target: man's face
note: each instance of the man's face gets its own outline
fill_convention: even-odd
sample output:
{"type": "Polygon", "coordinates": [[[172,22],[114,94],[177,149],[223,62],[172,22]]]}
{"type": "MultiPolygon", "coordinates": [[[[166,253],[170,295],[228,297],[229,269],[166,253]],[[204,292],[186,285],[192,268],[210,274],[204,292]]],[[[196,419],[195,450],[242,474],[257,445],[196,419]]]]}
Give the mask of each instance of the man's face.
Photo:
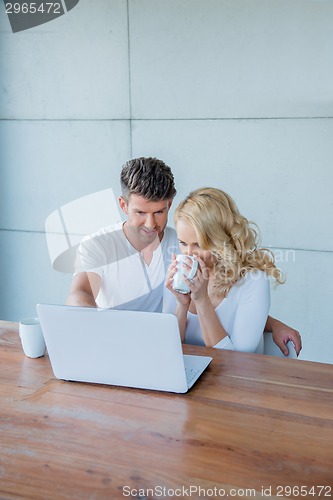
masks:
{"type": "Polygon", "coordinates": [[[126,228],[128,231],[128,236],[136,241],[139,241],[146,245],[148,245],[154,241],[157,237],[162,238],[164,230],[166,226],[168,217],[168,213],[173,200],[149,201],[141,195],[131,194],[127,203],[123,197],[119,197],[119,203],[121,208],[128,217],[126,224],[126,228]]]}

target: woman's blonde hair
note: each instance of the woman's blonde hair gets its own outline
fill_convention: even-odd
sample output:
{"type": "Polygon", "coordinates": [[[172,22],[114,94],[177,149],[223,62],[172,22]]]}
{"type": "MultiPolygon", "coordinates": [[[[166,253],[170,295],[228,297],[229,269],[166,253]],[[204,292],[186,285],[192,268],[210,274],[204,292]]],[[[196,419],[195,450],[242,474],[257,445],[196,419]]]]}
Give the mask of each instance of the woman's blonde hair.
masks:
{"type": "Polygon", "coordinates": [[[217,295],[226,294],[234,283],[251,270],[262,270],[269,276],[274,278],[277,284],[284,282],[282,272],[275,266],[273,253],[268,249],[258,247],[258,234],[245,217],[241,215],[233,199],[220,189],[206,187],[193,191],[177,207],[175,213],[175,223],[180,220],[189,224],[195,228],[200,248],[211,251],[216,258],[214,288],[217,295]]]}

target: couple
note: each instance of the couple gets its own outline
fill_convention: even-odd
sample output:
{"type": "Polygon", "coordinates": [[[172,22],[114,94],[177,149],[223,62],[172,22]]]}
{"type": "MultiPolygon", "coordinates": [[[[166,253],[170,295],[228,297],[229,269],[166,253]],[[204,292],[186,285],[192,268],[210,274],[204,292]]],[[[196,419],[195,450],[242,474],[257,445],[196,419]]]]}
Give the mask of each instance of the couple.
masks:
{"type": "Polygon", "coordinates": [[[126,162],[121,171],[121,184],[122,194],[119,198],[119,204],[127,220],[102,229],[93,235],[88,236],[82,241],[77,253],[74,276],[67,301],[69,305],[162,312],[170,312],[177,315],[183,342],[251,352],[262,352],[263,330],[273,332],[273,339],[284,354],[288,354],[287,342],[292,339],[298,355],[301,348],[300,336],[298,332],[268,315],[270,302],[268,275],[281,284],[281,272],[276,268],[271,252],[256,247],[256,234],[247,221],[239,212],[233,200],[223,191],[213,188],[205,188],[194,191],[177,207],[175,214],[176,232],[167,225],[168,213],[176,192],[173,175],[170,168],[163,162],[155,158],[137,158],[126,162]],[[185,295],[173,291],[172,284],[176,263],[174,254],[181,253],[194,256],[198,263],[198,271],[194,280],[187,283],[191,294],[185,295]]]}

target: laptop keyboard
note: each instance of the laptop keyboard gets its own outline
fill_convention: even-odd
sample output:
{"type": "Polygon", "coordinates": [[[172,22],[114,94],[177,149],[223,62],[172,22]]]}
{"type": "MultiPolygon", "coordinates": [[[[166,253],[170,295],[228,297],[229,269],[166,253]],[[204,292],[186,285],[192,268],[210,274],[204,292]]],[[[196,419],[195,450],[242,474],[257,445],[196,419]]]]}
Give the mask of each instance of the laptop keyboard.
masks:
{"type": "Polygon", "coordinates": [[[190,367],[185,367],[185,370],[186,378],[188,386],[190,386],[194,381],[197,377],[199,373],[201,373],[202,370],[190,367]]]}

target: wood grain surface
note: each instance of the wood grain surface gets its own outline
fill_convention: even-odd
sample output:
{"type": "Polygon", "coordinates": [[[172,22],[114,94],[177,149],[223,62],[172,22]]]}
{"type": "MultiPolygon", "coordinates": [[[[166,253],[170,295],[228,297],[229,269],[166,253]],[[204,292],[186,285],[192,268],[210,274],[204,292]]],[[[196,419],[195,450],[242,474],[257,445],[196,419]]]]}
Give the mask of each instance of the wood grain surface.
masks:
{"type": "Polygon", "coordinates": [[[0,499],[44,499],[185,498],[332,498],[333,468],[333,365],[189,346],[184,346],[184,353],[209,355],[214,358],[207,370],[189,392],[184,395],[101,385],[67,382],[55,379],[47,355],[37,359],[26,358],[21,348],[17,323],[0,322],[0,499]]]}

